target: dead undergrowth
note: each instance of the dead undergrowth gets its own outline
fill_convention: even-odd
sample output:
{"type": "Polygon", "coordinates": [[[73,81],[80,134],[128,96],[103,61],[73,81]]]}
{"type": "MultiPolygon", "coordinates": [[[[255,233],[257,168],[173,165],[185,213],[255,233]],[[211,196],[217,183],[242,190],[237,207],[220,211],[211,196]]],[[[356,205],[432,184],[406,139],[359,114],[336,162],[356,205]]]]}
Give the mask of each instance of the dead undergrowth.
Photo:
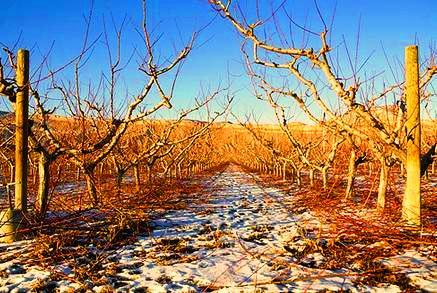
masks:
{"type": "MultiPolygon", "coordinates": [[[[22,266],[37,266],[50,271],[52,280],[74,278],[74,282],[83,285],[83,290],[87,288],[87,282],[97,285],[109,284],[110,280],[101,276],[111,276],[111,267],[103,267],[108,255],[115,250],[135,242],[139,235],[149,235],[153,228],[149,223],[152,217],[157,217],[169,210],[186,209],[187,203],[195,201],[199,203],[209,200],[207,196],[200,196],[203,190],[202,182],[213,174],[222,171],[226,166],[221,166],[219,170],[209,170],[196,178],[163,182],[153,182],[153,184],[144,184],[139,192],[132,192],[135,187],[131,184],[125,184],[123,188],[114,192],[113,184],[108,182],[100,185],[100,194],[101,202],[98,208],[91,208],[84,195],[85,189],[67,197],[56,193],[49,207],[50,212],[42,222],[35,215],[27,214],[27,226],[22,229],[27,239],[32,240],[31,244],[26,246],[25,250],[1,251],[0,263],[15,259],[19,259],[22,266]],[[59,271],[53,271],[53,264],[63,264],[73,269],[74,277],[65,272],[59,271]],[[78,203],[82,208],[77,210],[78,203]]],[[[181,254],[185,253],[191,248],[178,241],[178,243],[157,243],[159,247],[181,254]]],[[[166,261],[162,255],[158,261],[170,263],[174,261],[173,257],[166,261]]],[[[40,284],[42,288],[47,288],[48,284],[40,284]]]]}
{"type": "Polygon", "coordinates": [[[375,209],[376,192],[372,191],[372,182],[361,183],[360,190],[356,192],[354,200],[350,201],[344,201],[344,182],[334,180],[326,191],[317,183],[311,187],[305,181],[300,187],[269,175],[259,175],[257,182],[265,188],[274,187],[290,195],[290,201],[284,204],[288,210],[295,214],[309,212],[317,217],[323,223],[322,227],[308,227],[309,232],[313,232],[311,236],[306,237],[315,244],[306,246],[305,250],[300,252],[297,259],[305,259],[305,255],[312,253],[322,253],[323,261],[318,268],[332,270],[346,268],[356,272],[357,276],[355,283],[373,285],[383,283],[395,284],[405,292],[417,290],[409,281],[404,273],[387,268],[380,261],[385,258],[401,254],[407,250],[414,249],[420,254],[425,255],[435,262],[437,261],[437,202],[436,177],[429,178],[423,185],[423,194],[422,209],[423,227],[415,228],[403,225],[400,219],[400,215],[402,195],[395,186],[388,191],[386,209],[382,212],[375,209]]]}

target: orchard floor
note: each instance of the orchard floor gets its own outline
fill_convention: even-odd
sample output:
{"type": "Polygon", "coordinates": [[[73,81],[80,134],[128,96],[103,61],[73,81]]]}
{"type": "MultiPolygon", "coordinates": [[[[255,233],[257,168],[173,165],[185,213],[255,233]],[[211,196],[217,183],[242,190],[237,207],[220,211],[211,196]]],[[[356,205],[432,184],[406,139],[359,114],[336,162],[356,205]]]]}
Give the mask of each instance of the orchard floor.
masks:
{"type": "Polygon", "coordinates": [[[390,243],[376,239],[372,242],[348,241],[338,235],[329,235],[329,225],[308,208],[296,208],[293,195],[261,183],[258,176],[247,172],[231,164],[226,169],[207,178],[199,176],[204,192],[185,200],[189,201],[186,208],[156,212],[151,216],[149,233],[142,233],[133,241],[117,248],[103,250],[92,245],[80,249],[87,249],[87,256],[73,260],[57,261],[49,265],[30,264],[26,258],[37,244],[35,240],[23,241],[8,245],[0,243],[0,292],[50,291],[71,292],[81,291],[112,292],[306,292],[332,291],[371,292],[397,292],[421,290],[437,293],[437,265],[435,244],[425,241],[407,249],[395,248],[390,243]],[[94,270],[93,277],[88,279],[77,278],[81,270],[94,270]]]}

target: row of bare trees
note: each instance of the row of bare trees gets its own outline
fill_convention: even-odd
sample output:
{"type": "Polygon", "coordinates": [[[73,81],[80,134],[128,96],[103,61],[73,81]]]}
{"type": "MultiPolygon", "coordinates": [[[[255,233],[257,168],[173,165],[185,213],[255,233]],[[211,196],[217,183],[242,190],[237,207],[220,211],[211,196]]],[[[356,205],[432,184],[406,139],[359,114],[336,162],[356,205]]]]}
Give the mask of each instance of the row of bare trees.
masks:
{"type": "MultiPolygon", "coordinates": [[[[102,174],[109,169],[115,181],[115,186],[120,189],[127,174],[134,178],[137,193],[141,190],[143,174],[149,183],[153,179],[166,180],[171,177],[182,178],[221,163],[212,146],[213,124],[227,114],[233,98],[228,87],[219,86],[206,91],[201,90],[199,95],[188,109],[173,112],[172,117],[161,121],[154,119],[159,112],[171,111],[178,79],[181,74],[183,64],[192,50],[198,34],[194,33],[179,51],[163,52],[157,47],[161,37],[150,34],[146,17],[147,11],[146,1],[142,1],[144,17],[139,37],[145,48],[136,48],[130,52],[123,52],[124,22],[118,28],[115,24],[113,38],[106,30],[93,39],[90,33],[92,10],[88,17],[81,50],[76,57],[56,69],[49,65],[49,53],[43,56],[42,61],[31,68],[30,79],[22,89],[18,81],[17,57],[14,53],[16,45],[4,49],[4,59],[0,59],[0,95],[7,97],[14,110],[17,95],[23,90],[30,93],[30,111],[23,124],[29,135],[29,146],[30,176],[37,177],[34,209],[39,218],[43,219],[48,209],[55,185],[61,180],[68,180],[67,174],[73,170],[78,181],[84,180],[91,206],[98,207],[102,200],[97,184],[102,174]],[[106,51],[107,70],[89,80],[89,72],[93,72],[93,53],[100,43],[106,51]],[[137,90],[127,87],[123,81],[133,72],[127,69],[136,61],[143,81],[141,86],[136,85],[137,90]],[[196,115],[203,118],[199,120],[191,120],[196,115]]],[[[2,116],[2,136],[1,140],[2,172],[1,177],[4,185],[13,184],[14,162],[13,152],[14,144],[12,140],[16,127],[10,116],[2,116]]],[[[26,212],[25,204],[21,209],[26,212]]]]}
{"type": "MultiPolygon", "coordinates": [[[[366,153],[370,152],[380,163],[380,174],[377,205],[380,210],[384,208],[390,168],[395,164],[407,164],[407,145],[419,145],[418,157],[420,153],[420,123],[412,120],[413,116],[418,117],[420,103],[414,104],[406,99],[407,95],[419,95],[422,103],[428,102],[433,95],[430,85],[433,77],[437,72],[434,51],[420,66],[422,71],[418,74],[417,50],[415,57],[418,77],[416,82],[398,80],[388,86],[386,80],[381,80],[381,87],[377,83],[377,76],[368,77],[362,68],[367,64],[368,58],[359,65],[358,56],[351,57],[350,51],[344,38],[336,44],[332,32],[332,26],[328,26],[316,2],[315,10],[322,25],[321,32],[316,32],[296,21],[284,2],[272,10],[271,14],[262,13],[258,2],[256,13],[251,14],[241,9],[240,5],[231,0],[211,0],[210,4],[235,30],[243,39],[241,50],[247,73],[252,82],[255,96],[269,104],[275,113],[280,127],[287,137],[289,151],[284,153],[280,151],[281,147],[272,145],[270,141],[265,142],[263,138],[257,137],[273,161],[274,170],[280,165],[289,162],[298,174],[302,165],[310,169],[310,179],[314,170],[321,171],[325,188],[327,172],[333,162],[337,148],[346,141],[350,149],[350,155],[348,183],[346,198],[352,197],[356,167],[369,158],[366,153]],[[320,127],[330,137],[329,148],[324,150],[322,155],[315,154],[326,137],[306,143],[299,140],[289,127],[290,118],[287,114],[287,109],[298,108],[311,121],[320,127]],[[296,36],[302,36],[302,45],[297,45],[296,36]],[[393,97],[394,103],[387,102],[389,96],[393,97]],[[371,151],[361,149],[363,145],[367,146],[371,151]],[[416,142],[409,144],[410,139],[416,142]]],[[[420,191],[408,192],[404,198],[403,219],[415,225],[420,224],[420,191]]],[[[431,162],[430,158],[435,151],[435,135],[429,143],[431,149],[422,157],[422,162],[431,162]]],[[[428,165],[422,164],[422,175],[428,165]]],[[[421,179],[416,177],[410,184],[421,179]]],[[[408,48],[407,53],[415,48],[408,48]]]]}

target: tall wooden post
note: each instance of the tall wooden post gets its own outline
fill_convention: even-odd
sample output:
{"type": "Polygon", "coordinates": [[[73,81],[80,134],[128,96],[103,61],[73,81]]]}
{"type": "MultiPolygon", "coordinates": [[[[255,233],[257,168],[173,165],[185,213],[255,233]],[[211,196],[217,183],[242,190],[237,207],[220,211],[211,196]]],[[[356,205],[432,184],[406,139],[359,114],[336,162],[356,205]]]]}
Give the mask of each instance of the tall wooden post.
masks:
{"type": "Polygon", "coordinates": [[[27,50],[19,49],[17,56],[16,83],[17,83],[18,89],[16,96],[16,136],[15,159],[16,164],[15,171],[15,209],[23,211],[26,211],[27,207],[27,168],[28,138],[28,118],[29,96],[29,51],[27,50]]]}
{"type": "Polygon", "coordinates": [[[406,85],[405,88],[406,95],[407,117],[406,125],[407,139],[407,155],[406,174],[407,172],[406,187],[403,201],[402,214],[403,220],[412,225],[420,225],[421,206],[420,183],[420,159],[421,139],[420,116],[419,72],[418,57],[418,46],[409,46],[405,48],[406,85]]]}
{"type": "Polygon", "coordinates": [[[20,237],[18,230],[23,220],[22,213],[26,211],[27,207],[27,164],[28,142],[28,110],[29,88],[29,51],[20,49],[17,55],[16,82],[18,89],[16,95],[15,114],[16,118],[15,165],[15,187],[15,202],[14,206],[0,212],[0,242],[12,242],[18,240],[20,237]]]}

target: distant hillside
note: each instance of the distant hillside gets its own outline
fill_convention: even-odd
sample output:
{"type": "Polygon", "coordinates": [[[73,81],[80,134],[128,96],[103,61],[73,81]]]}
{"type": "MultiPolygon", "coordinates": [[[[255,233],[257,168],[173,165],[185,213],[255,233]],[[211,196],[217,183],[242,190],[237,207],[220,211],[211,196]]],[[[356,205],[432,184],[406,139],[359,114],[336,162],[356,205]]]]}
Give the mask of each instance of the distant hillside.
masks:
{"type": "MultiPolygon", "coordinates": [[[[300,122],[289,122],[288,127],[293,130],[301,132],[310,132],[319,131],[324,128],[319,125],[313,125],[300,122]]],[[[166,119],[143,119],[135,122],[135,126],[148,125],[155,125],[164,127],[170,123],[174,122],[176,120],[166,119]]],[[[49,121],[55,125],[70,124],[74,121],[74,118],[58,115],[50,115],[49,121]]],[[[436,133],[437,129],[437,119],[432,120],[422,120],[422,129],[427,133],[436,133]]],[[[254,124],[251,126],[265,131],[278,132],[282,131],[279,125],[274,123],[262,123],[258,125],[254,124]]],[[[227,122],[221,121],[219,122],[215,122],[213,125],[236,131],[244,130],[244,127],[234,122],[227,122]]],[[[182,126],[199,125],[206,123],[205,121],[190,119],[185,119],[178,125],[182,126]]],[[[12,112],[0,111],[0,119],[13,119],[14,113],[12,112]]],[[[387,112],[386,109],[377,109],[381,116],[387,116],[387,112]]],[[[352,119],[350,113],[348,113],[343,117],[352,119]]],[[[37,115],[32,118],[36,121],[39,119],[37,115]]],[[[385,120],[382,117],[381,120],[385,120]]],[[[9,120],[11,121],[13,124],[13,120],[9,120]]]]}

